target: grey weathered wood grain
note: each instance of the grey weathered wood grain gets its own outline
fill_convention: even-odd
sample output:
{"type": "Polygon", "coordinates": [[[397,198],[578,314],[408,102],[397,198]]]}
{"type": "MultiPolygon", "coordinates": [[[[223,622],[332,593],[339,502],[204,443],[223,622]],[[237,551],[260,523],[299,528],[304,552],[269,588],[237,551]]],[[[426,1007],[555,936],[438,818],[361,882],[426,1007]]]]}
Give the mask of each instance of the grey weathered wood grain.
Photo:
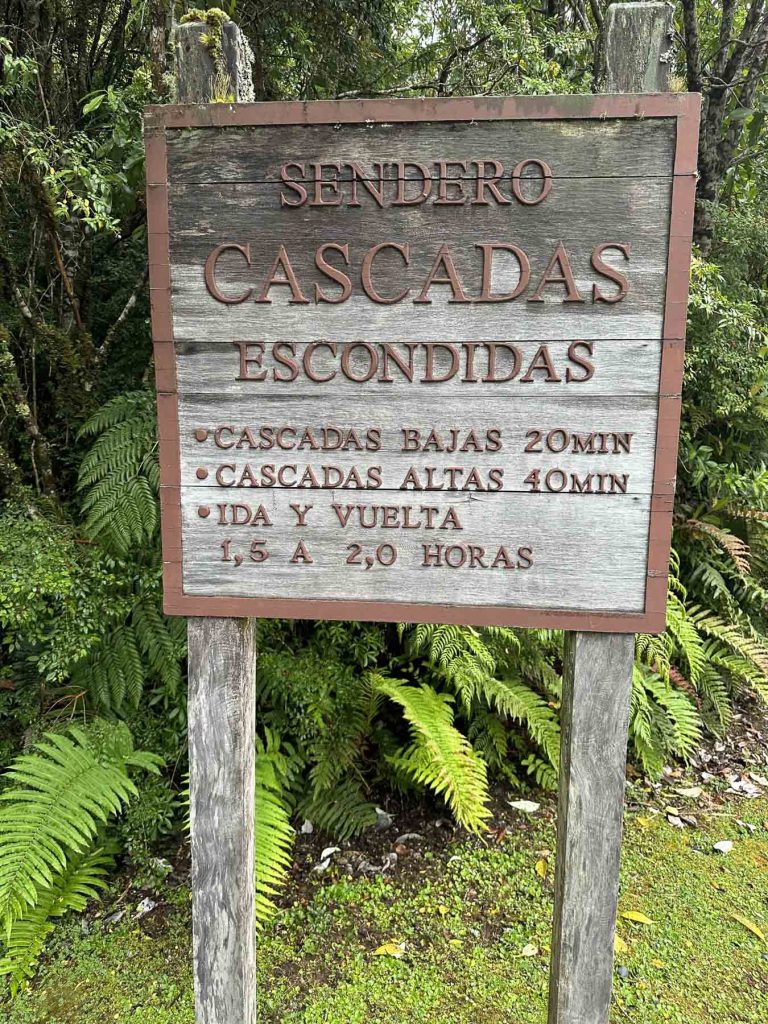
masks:
{"type": "Polygon", "coordinates": [[[255,767],[255,645],[253,621],[243,619],[190,618],[188,630],[189,725],[193,922],[195,969],[196,1013],[199,1024],[256,1024],[255,965],[254,809],[255,767]]]}
{"type": "Polygon", "coordinates": [[[587,609],[602,611],[639,611],[643,608],[649,503],[648,496],[529,495],[467,492],[333,491],[275,488],[223,493],[219,487],[182,488],[185,547],[183,574],[186,593],[362,600],[411,601],[440,604],[587,609]],[[423,544],[481,545],[494,556],[502,543],[512,551],[523,545],[533,548],[534,565],[528,570],[469,568],[423,567],[423,544]],[[262,505],[272,525],[219,526],[218,502],[249,504],[252,517],[262,505]],[[396,546],[399,558],[393,567],[348,566],[348,544],[361,543],[367,556],[383,543],[396,546]],[[377,526],[361,527],[356,508],[363,505],[363,521],[369,524],[372,506],[412,507],[412,521],[423,524],[418,528],[384,526],[381,511],[377,526]],[[270,559],[257,564],[248,559],[252,540],[265,540],[270,559]],[[232,552],[246,556],[240,567],[222,561],[222,541],[232,539],[232,552]],[[290,563],[300,540],[304,540],[314,560],[313,564],[290,563]],[[449,508],[454,508],[463,529],[438,528],[449,508]],[[290,504],[313,505],[302,528],[290,504]],[[423,507],[437,508],[436,527],[427,530],[423,507]],[[333,504],[354,509],[346,526],[342,526],[333,504]],[[212,510],[206,519],[197,515],[200,506],[212,510]]]}
{"type": "MultiPolygon", "coordinates": [[[[296,167],[290,170],[296,180],[312,179],[311,162],[354,164],[373,180],[378,180],[377,162],[385,163],[384,177],[392,181],[401,173],[391,163],[396,160],[419,162],[428,166],[434,175],[440,175],[434,164],[436,160],[468,161],[467,172],[452,166],[448,173],[470,178],[478,176],[471,160],[498,159],[508,175],[520,160],[535,158],[549,163],[555,179],[574,177],[666,176],[670,173],[674,135],[673,119],[650,119],[638,124],[619,119],[559,121],[485,121],[447,124],[435,123],[346,125],[341,129],[331,125],[243,127],[215,131],[186,129],[168,132],[169,168],[173,181],[197,183],[213,181],[274,181],[280,178],[280,165],[295,160],[305,164],[304,178],[296,167]],[[628,166],[626,154],[629,146],[634,157],[628,166]]],[[[341,177],[350,179],[349,168],[342,168],[341,177]]],[[[500,183],[503,194],[509,194],[509,184],[500,183]]],[[[407,177],[415,173],[410,168],[404,169],[407,177]]],[[[493,169],[484,168],[486,178],[493,169]]]]}
{"type": "MultiPolygon", "coordinates": [[[[188,624],[188,724],[190,773],[195,1011],[197,1024],[256,1024],[255,877],[255,678],[256,656],[254,624],[251,620],[223,618],[190,618],[188,624]]],[[[225,90],[239,100],[252,99],[249,46],[234,22],[223,26],[222,41],[226,81],[220,82],[203,38],[214,30],[209,26],[195,23],[177,28],[175,38],[177,91],[181,102],[203,102],[225,90]]]]}
{"type": "MultiPolygon", "coordinates": [[[[411,244],[410,278],[425,277],[441,244],[447,244],[459,269],[463,252],[469,268],[480,264],[473,246],[479,242],[512,242],[524,250],[530,257],[533,277],[542,274],[558,242],[564,242],[576,272],[586,253],[585,271],[594,245],[606,241],[630,242],[634,251],[628,264],[622,258],[620,265],[632,270],[664,262],[672,178],[660,178],[584,178],[555,183],[547,199],[535,206],[476,206],[469,204],[446,206],[425,203],[409,207],[379,206],[361,199],[360,207],[344,205],[288,209],[280,206],[280,190],[276,185],[256,183],[226,183],[199,185],[170,185],[169,196],[172,258],[180,265],[200,265],[218,243],[232,241],[252,244],[252,280],[269,269],[280,244],[285,245],[300,281],[314,264],[316,248],[325,243],[349,243],[352,270],[369,248],[385,240],[411,244]]],[[[376,261],[397,275],[396,280],[402,282],[403,258],[384,254],[376,261]]],[[[231,278],[234,284],[243,257],[233,257],[231,278]]],[[[220,277],[228,281],[226,262],[220,261],[220,277]]],[[[316,273],[313,278],[329,286],[328,279],[316,273]]]]}
{"type": "MultiPolygon", "coordinates": [[[[408,301],[382,307],[359,295],[340,305],[289,305],[283,289],[275,289],[272,305],[259,305],[249,302],[224,307],[209,296],[201,284],[202,268],[178,266],[173,269],[174,335],[179,342],[207,341],[230,345],[233,339],[291,340],[302,343],[322,338],[345,340],[373,338],[378,341],[436,341],[437,326],[443,338],[481,341],[514,340],[572,340],[609,335],[619,339],[660,339],[663,332],[663,270],[633,274],[634,291],[619,305],[610,307],[588,303],[565,305],[551,296],[538,305],[515,301],[495,304],[450,304],[450,291],[439,284],[431,290],[432,305],[416,305],[408,301]]],[[[593,280],[582,273],[575,274],[578,286],[588,295],[593,280]]],[[[233,291],[248,285],[245,281],[232,284],[233,291]]]]}
{"type": "Polygon", "coordinates": [[[220,67],[213,57],[213,48],[209,42],[216,29],[203,22],[193,22],[176,26],[174,37],[177,70],[176,83],[177,100],[181,103],[204,103],[213,101],[234,100],[238,102],[251,102],[254,98],[251,70],[253,55],[248,41],[233,21],[228,21],[222,26],[220,46],[221,62],[220,67]]]}
{"type": "Polygon", "coordinates": [[[566,633],[563,680],[561,764],[559,793],[554,934],[550,987],[549,1024],[603,1024],[607,1022],[611,995],[613,952],[622,829],[630,687],[635,637],[630,634],[579,633],[566,633]]]}
{"type": "MultiPolygon", "coordinates": [[[[607,1024],[610,1010],[624,801],[624,780],[635,641],[633,635],[573,633],[566,636],[563,682],[561,769],[558,811],[556,886],[548,1024],[607,1024]]],[[[607,90],[612,91],[665,91],[668,87],[668,67],[671,57],[672,5],[663,3],[612,4],[606,15],[607,90]]]]}
{"type": "MultiPolygon", "coordinates": [[[[661,342],[657,340],[599,338],[591,341],[592,356],[583,347],[574,351],[594,364],[595,372],[588,380],[568,381],[566,375],[569,367],[576,376],[586,372],[568,359],[569,342],[554,340],[547,345],[559,381],[547,380],[547,374],[539,369],[530,380],[521,381],[539,350],[541,341],[510,342],[520,352],[520,370],[510,382],[482,383],[488,367],[488,349],[475,349],[473,360],[478,382],[462,380],[466,365],[466,351],[462,351],[459,371],[452,379],[426,386],[419,383],[426,371],[426,351],[422,346],[413,350],[414,379],[411,383],[391,359],[388,363],[392,383],[379,380],[384,374],[384,355],[373,338],[364,339],[376,347],[377,371],[370,380],[362,380],[371,369],[371,356],[357,346],[351,349],[349,363],[352,380],[340,370],[343,353],[354,341],[337,341],[336,355],[326,347],[318,347],[311,353],[310,368],[319,376],[337,375],[319,387],[302,372],[308,342],[293,342],[296,360],[302,371],[292,383],[275,380],[274,371],[283,376],[287,371],[276,363],[267,344],[261,362],[268,375],[263,381],[240,380],[240,349],[220,336],[218,340],[180,342],[176,344],[178,390],[187,395],[220,395],[226,399],[244,397],[259,401],[265,397],[323,394],[324,399],[365,395],[370,400],[413,396],[417,393],[455,400],[517,399],[555,397],[585,397],[626,395],[657,396],[661,342]]],[[[443,348],[433,349],[435,376],[447,376],[452,367],[450,354],[443,348]]],[[[513,354],[499,347],[496,358],[499,378],[513,369],[513,354]]],[[[407,366],[410,350],[400,342],[393,347],[407,366]]],[[[254,363],[247,368],[248,376],[258,375],[259,369],[254,363]]],[[[244,350],[249,357],[256,358],[258,351],[251,346],[244,350]]],[[[451,345],[461,344],[459,338],[451,338],[451,345]]]]}
{"type": "MultiPolygon", "coordinates": [[[[402,393],[384,396],[375,407],[367,396],[350,393],[344,400],[343,410],[331,410],[323,393],[280,396],[274,391],[261,398],[252,384],[250,392],[225,401],[219,396],[183,395],[179,402],[182,479],[185,486],[196,485],[196,470],[206,468],[212,476],[219,465],[252,466],[257,475],[260,465],[312,467],[336,466],[348,471],[356,466],[364,477],[367,466],[380,466],[383,488],[399,489],[410,467],[441,466],[477,467],[485,476],[493,466],[504,469],[503,490],[529,492],[525,479],[535,467],[545,471],[558,467],[567,473],[628,473],[628,493],[649,494],[652,489],[657,407],[654,397],[579,397],[572,393],[525,402],[510,401],[509,397],[485,398],[479,403],[453,401],[448,409],[438,391],[432,391],[415,406],[412,398],[402,393]],[[240,450],[236,446],[247,426],[258,444],[260,427],[293,427],[297,443],[308,426],[322,445],[322,428],[338,428],[345,438],[335,450],[336,435],[332,434],[326,451],[304,447],[281,450],[277,444],[263,450],[251,447],[247,436],[240,450]],[[500,430],[501,450],[452,452],[404,450],[404,427],[418,430],[425,443],[433,429],[447,444],[451,428],[459,431],[463,443],[471,430],[484,448],[487,430],[500,430]],[[572,440],[562,452],[549,450],[545,437],[555,428],[587,437],[594,432],[632,434],[629,454],[609,440],[607,453],[574,451],[572,440]],[[220,440],[231,448],[218,447],[212,434],[200,443],[194,433],[201,427],[212,431],[219,426],[231,427],[220,440]],[[381,431],[377,450],[360,450],[371,427],[381,431]],[[532,430],[542,431],[541,451],[524,452],[527,445],[536,440],[527,433],[532,430]],[[344,432],[354,430],[357,441],[344,432]]],[[[252,491],[251,487],[222,489],[223,498],[239,490],[252,491]]],[[[566,438],[553,436],[553,448],[561,448],[566,438]]]]}
{"type": "Polygon", "coordinates": [[[605,51],[607,74],[605,92],[632,92],[651,93],[668,91],[671,72],[674,66],[674,44],[673,5],[669,3],[634,2],[613,4],[606,11],[605,51]]]}
{"type": "MultiPolygon", "coordinates": [[[[281,206],[278,186],[260,183],[192,185],[172,185],[169,192],[172,258],[176,264],[195,265],[222,241],[251,242],[253,263],[251,279],[268,270],[280,244],[284,244],[298,275],[314,266],[315,249],[326,242],[349,243],[352,270],[367,249],[383,241],[410,242],[412,251],[409,277],[425,277],[441,244],[447,244],[459,268],[462,253],[472,254],[471,267],[480,264],[473,247],[478,242],[512,242],[528,253],[534,273],[542,274],[557,242],[566,244],[575,274],[582,258],[603,241],[629,241],[634,251],[628,265],[630,270],[664,262],[671,191],[671,178],[582,178],[554,184],[548,197],[538,206],[475,206],[471,204],[444,206],[426,203],[406,208],[391,206],[380,209],[372,200],[357,207],[346,205],[287,209],[281,206]]],[[[385,274],[388,268],[402,281],[403,258],[384,254],[378,257],[385,274]]],[[[232,282],[242,257],[232,258],[232,282]]],[[[220,261],[220,277],[228,279],[226,261],[220,261]]],[[[329,285],[327,278],[315,273],[315,279],[329,285]]]]}

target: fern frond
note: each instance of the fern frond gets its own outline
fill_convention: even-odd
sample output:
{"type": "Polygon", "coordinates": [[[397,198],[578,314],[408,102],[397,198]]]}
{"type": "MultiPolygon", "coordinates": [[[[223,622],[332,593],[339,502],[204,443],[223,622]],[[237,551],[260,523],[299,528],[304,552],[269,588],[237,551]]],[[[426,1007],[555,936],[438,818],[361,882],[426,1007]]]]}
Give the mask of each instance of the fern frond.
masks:
{"type": "Polygon", "coordinates": [[[154,601],[148,599],[140,601],[134,606],[131,617],[132,635],[149,664],[150,668],[163,683],[170,693],[177,693],[182,680],[180,661],[182,643],[174,631],[178,629],[178,625],[159,611],[154,601]]]}
{"type": "Polygon", "coordinates": [[[17,757],[4,777],[13,784],[0,795],[0,925],[7,929],[38,902],[40,891],[51,887],[56,875],[66,869],[69,856],[87,850],[99,830],[110,816],[119,812],[137,792],[126,770],[132,765],[155,771],[161,759],[128,749],[123,732],[117,740],[115,729],[98,749],[82,730],[72,727],[67,735],[50,733],[34,747],[34,752],[17,757]]]}
{"type": "Polygon", "coordinates": [[[695,519],[688,519],[684,526],[692,533],[709,539],[728,555],[740,573],[745,574],[750,571],[750,551],[748,545],[738,537],[726,530],[711,523],[695,519]]]}
{"type": "Polygon", "coordinates": [[[378,691],[401,707],[412,733],[413,744],[390,760],[400,769],[407,772],[421,785],[425,785],[445,798],[458,821],[471,831],[479,831],[491,813],[488,808],[487,765],[473,749],[468,740],[454,725],[451,695],[438,693],[428,685],[411,686],[394,679],[377,676],[373,684],[378,691]]]}
{"type": "Polygon", "coordinates": [[[15,995],[32,976],[47,939],[55,926],[54,921],[70,911],[82,911],[90,899],[96,898],[107,885],[106,876],[113,863],[113,850],[109,847],[99,847],[76,855],[69,860],[64,870],[54,874],[50,885],[39,893],[38,902],[13,923],[6,937],[4,954],[0,960],[0,976],[7,976],[10,982],[11,994],[15,995]]]}
{"type": "Polygon", "coordinates": [[[763,643],[751,636],[745,635],[736,624],[726,622],[711,611],[694,606],[690,611],[690,616],[699,631],[719,641],[738,655],[752,663],[757,672],[749,681],[764,699],[768,700],[768,649],[763,643]]]}
{"type": "Polygon", "coordinates": [[[78,488],[84,493],[83,509],[87,534],[111,546],[117,553],[124,554],[133,546],[142,546],[156,537],[159,523],[158,507],[159,477],[157,458],[157,439],[154,397],[151,392],[142,390],[119,396],[95,413],[82,429],[80,437],[99,435],[80,465],[78,488]]]}
{"type": "Polygon", "coordinates": [[[276,769],[276,751],[257,737],[257,747],[255,777],[256,792],[255,805],[255,862],[256,884],[256,922],[264,922],[275,910],[273,898],[283,888],[291,862],[291,854],[295,834],[290,822],[290,809],[283,797],[282,790],[276,769]]]}
{"type": "Polygon", "coordinates": [[[552,791],[556,791],[558,784],[558,773],[551,763],[549,763],[533,753],[522,759],[522,764],[526,767],[528,774],[534,778],[537,786],[552,791]]]}
{"type": "Polygon", "coordinates": [[[480,691],[487,701],[502,714],[524,725],[531,736],[545,753],[556,776],[559,762],[560,742],[560,727],[555,711],[548,702],[522,680],[510,678],[501,679],[487,678],[482,683],[480,691]]]}
{"type": "Polygon", "coordinates": [[[365,798],[356,779],[346,778],[339,781],[332,789],[315,791],[299,803],[298,810],[301,816],[310,820],[317,827],[343,841],[361,833],[365,829],[376,823],[376,815],[375,806],[365,798]]]}

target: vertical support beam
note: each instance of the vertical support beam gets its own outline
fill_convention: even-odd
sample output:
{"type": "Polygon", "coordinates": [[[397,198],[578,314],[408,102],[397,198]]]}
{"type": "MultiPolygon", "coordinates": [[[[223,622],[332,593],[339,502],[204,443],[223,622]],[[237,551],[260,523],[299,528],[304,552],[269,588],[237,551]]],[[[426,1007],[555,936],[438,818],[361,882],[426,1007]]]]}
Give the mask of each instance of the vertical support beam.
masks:
{"type": "Polygon", "coordinates": [[[549,1024],[607,1024],[612,986],[614,929],[616,918],[623,816],[629,703],[634,652],[634,634],[608,634],[579,632],[566,634],[563,677],[561,760],[558,812],[555,906],[550,983],[549,1024]]]}
{"type": "MultiPolygon", "coordinates": [[[[230,618],[191,618],[188,623],[188,665],[189,687],[188,718],[192,854],[193,941],[196,1024],[256,1024],[255,859],[255,687],[256,660],[255,621],[230,618]]],[[[241,102],[252,98],[249,45],[231,20],[220,27],[199,22],[178,26],[175,37],[177,95],[181,102],[207,102],[219,98],[241,102]],[[209,37],[220,30],[221,46],[212,46],[209,37]]]]}
{"type": "Polygon", "coordinates": [[[610,93],[655,93],[668,91],[674,51],[673,44],[673,4],[664,2],[633,2],[612,4],[605,14],[605,55],[607,75],[604,91],[610,93]]]}
{"type": "Polygon", "coordinates": [[[255,882],[255,684],[256,654],[254,620],[226,618],[191,618],[188,625],[189,659],[189,700],[188,705],[191,817],[194,974],[197,1024],[256,1024],[255,882]]]}
{"type": "MultiPolygon", "coordinates": [[[[548,1024],[608,1024],[612,988],[614,935],[617,910],[630,699],[634,656],[633,634],[570,633],[566,635],[563,680],[561,767],[558,813],[556,882],[548,1024]]],[[[610,5],[605,18],[606,92],[659,92],[668,90],[673,10],[671,3],[632,3],[610,5]]]]}

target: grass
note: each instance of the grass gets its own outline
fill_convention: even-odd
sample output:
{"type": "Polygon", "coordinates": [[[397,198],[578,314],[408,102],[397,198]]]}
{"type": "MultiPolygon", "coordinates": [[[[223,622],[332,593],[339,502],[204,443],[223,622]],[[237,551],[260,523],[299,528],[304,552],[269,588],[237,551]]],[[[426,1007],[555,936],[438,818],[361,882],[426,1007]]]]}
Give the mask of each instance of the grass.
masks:
{"type": "MultiPolygon", "coordinates": [[[[259,1024],[545,1024],[553,883],[552,824],[542,822],[495,843],[464,839],[422,861],[422,871],[404,882],[396,878],[316,880],[309,891],[272,923],[259,939],[259,1024]],[[399,957],[375,951],[390,941],[399,957]]],[[[619,912],[640,912],[653,922],[641,925],[621,916],[618,931],[625,944],[617,955],[612,1023],[663,1024],[763,1024],[768,1018],[768,945],[732,915],[736,912],[768,935],[768,800],[731,805],[701,821],[698,830],[675,830],[663,816],[628,815],[619,912]],[[719,855],[711,846],[724,838],[735,841],[731,854],[719,855]],[[737,823],[738,817],[759,827],[753,834],[737,823]]],[[[88,935],[77,918],[61,929],[36,985],[10,1005],[0,1006],[0,1021],[11,1024],[193,1024],[189,943],[189,893],[178,889],[167,896],[163,914],[103,932],[97,919],[88,935]]]]}

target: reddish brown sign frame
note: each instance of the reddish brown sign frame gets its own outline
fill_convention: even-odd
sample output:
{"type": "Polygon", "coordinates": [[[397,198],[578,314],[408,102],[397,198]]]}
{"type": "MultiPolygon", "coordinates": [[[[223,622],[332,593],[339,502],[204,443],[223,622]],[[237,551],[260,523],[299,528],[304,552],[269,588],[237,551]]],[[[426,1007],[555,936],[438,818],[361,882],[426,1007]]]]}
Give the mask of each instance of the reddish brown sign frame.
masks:
{"type": "Polygon", "coordinates": [[[666,94],[440,99],[365,100],[244,104],[177,105],[148,107],[146,114],[147,199],[151,300],[160,443],[162,540],[164,564],[164,607],[167,614],[246,617],[253,616],[454,623],[622,632],[661,632],[665,627],[666,590],[675,483],[697,156],[700,98],[697,94],[666,94]],[[397,602],[201,596],[184,594],[182,578],[182,532],[178,413],[171,289],[166,131],[186,128],[275,125],[385,123],[431,121],[676,118],[676,134],[655,457],[644,611],[640,613],[594,613],[572,610],[544,610],[524,607],[443,605],[397,602]]]}

